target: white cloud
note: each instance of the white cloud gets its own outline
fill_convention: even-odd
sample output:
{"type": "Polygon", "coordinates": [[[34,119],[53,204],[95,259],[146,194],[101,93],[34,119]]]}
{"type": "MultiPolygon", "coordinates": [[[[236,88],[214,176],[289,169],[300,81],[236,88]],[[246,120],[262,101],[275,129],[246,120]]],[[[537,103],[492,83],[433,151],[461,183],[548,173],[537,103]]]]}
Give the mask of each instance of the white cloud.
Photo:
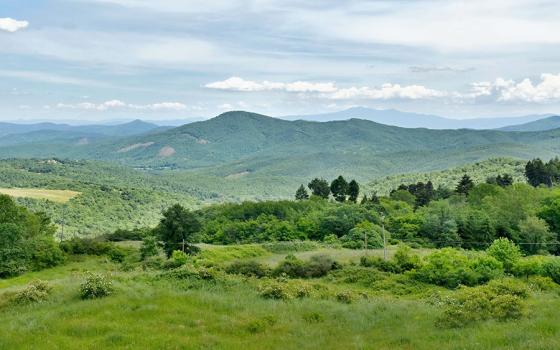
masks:
{"type": "Polygon", "coordinates": [[[555,74],[545,73],[540,76],[540,81],[534,83],[530,78],[525,78],[518,82],[501,78],[497,78],[492,82],[476,82],[471,85],[471,91],[464,94],[457,93],[456,97],[460,99],[468,99],[489,98],[493,101],[501,102],[505,103],[510,102],[541,103],[560,102],[560,74],[555,74]]]}
{"type": "Polygon", "coordinates": [[[398,84],[383,84],[380,88],[362,87],[338,88],[333,82],[321,83],[315,83],[303,81],[297,81],[292,83],[272,82],[268,81],[258,82],[247,80],[237,77],[232,77],[226,80],[210,83],[205,85],[206,88],[234,91],[253,92],[278,90],[280,91],[300,93],[314,93],[318,94],[322,97],[333,99],[393,99],[397,98],[406,99],[421,99],[447,96],[446,92],[439,91],[418,85],[402,86],[398,84]]]}
{"type": "Polygon", "coordinates": [[[20,21],[10,18],[0,18],[0,30],[5,31],[12,33],[17,31],[23,29],[27,28],[29,26],[29,22],[27,21],[20,21]]]}
{"type": "Polygon", "coordinates": [[[90,102],[85,102],[74,104],[57,103],[56,107],[62,109],[75,109],[95,111],[103,111],[123,109],[153,111],[179,111],[188,109],[186,105],[178,102],[165,102],[141,105],[135,104],[129,104],[119,100],[110,100],[98,104],[90,102]]]}
{"type": "Polygon", "coordinates": [[[361,87],[360,88],[354,87],[342,89],[337,91],[329,97],[333,99],[355,99],[360,98],[376,100],[381,99],[385,100],[392,99],[410,99],[414,100],[435,98],[447,96],[447,92],[430,89],[420,85],[416,85],[402,86],[398,84],[392,84],[388,83],[383,85],[379,88],[361,87]]]}
{"type": "Polygon", "coordinates": [[[324,93],[335,92],[337,89],[332,82],[322,83],[315,83],[302,81],[298,81],[291,83],[272,82],[268,81],[258,82],[247,80],[237,77],[231,77],[231,78],[221,81],[206,84],[205,87],[213,89],[250,92],[261,91],[281,90],[289,92],[317,92],[324,93]]]}

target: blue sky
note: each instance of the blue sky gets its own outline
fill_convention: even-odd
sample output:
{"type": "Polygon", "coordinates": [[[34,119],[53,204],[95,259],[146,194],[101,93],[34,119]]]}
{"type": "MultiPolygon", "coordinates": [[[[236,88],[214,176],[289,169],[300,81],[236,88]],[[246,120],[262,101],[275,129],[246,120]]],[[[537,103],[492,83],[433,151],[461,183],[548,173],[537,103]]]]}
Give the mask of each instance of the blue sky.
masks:
{"type": "Polygon", "coordinates": [[[214,116],[226,110],[243,109],[275,116],[337,111],[356,105],[435,114],[458,118],[554,113],[560,110],[560,5],[557,1],[521,0],[464,1],[440,0],[377,1],[373,0],[326,1],[264,0],[2,0],[0,6],[0,120],[119,120],[139,118],[153,120],[185,119],[214,116]]]}

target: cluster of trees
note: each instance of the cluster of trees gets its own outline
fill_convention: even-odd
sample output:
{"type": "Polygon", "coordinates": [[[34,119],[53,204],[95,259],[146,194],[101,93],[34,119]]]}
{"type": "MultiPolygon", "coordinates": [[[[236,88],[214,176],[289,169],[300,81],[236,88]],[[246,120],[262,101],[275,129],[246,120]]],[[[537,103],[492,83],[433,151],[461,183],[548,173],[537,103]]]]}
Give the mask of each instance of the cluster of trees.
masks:
{"type": "Polygon", "coordinates": [[[0,278],[4,278],[14,276],[27,271],[39,270],[45,268],[54,266],[64,261],[64,255],[58,245],[54,240],[55,227],[51,223],[49,218],[41,213],[34,213],[21,206],[16,205],[10,197],[5,195],[0,195],[0,278]]]}
{"type": "MultiPolygon", "coordinates": [[[[311,181],[308,185],[308,187],[311,191],[312,195],[321,198],[328,199],[331,194],[334,199],[339,202],[343,202],[348,201],[356,203],[360,193],[360,186],[355,180],[347,181],[344,177],[340,175],[329,184],[327,180],[316,178],[311,181]]],[[[295,196],[296,200],[304,200],[310,198],[308,191],[303,184],[297,189],[295,196]]]]}
{"type": "Polygon", "coordinates": [[[519,245],[528,254],[547,252],[560,254],[560,189],[530,186],[526,184],[514,183],[509,175],[505,174],[488,179],[485,183],[476,184],[465,174],[452,190],[445,188],[435,188],[431,182],[403,185],[388,196],[372,196],[361,201],[350,199],[348,192],[339,191],[346,182],[341,176],[329,185],[325,180],[315,179],[309,185],[314,195],[299,198],[309,200],[230,203],[211,206],[195,211],[175,207],[168,211],[157,230],[163,240],[172,239],[165,250],[170,254],[174,249],[188,250],[188,244],[182,243],[197,241],[220,244],[251,243],[273,241],[316,240],[351,248],[363,248],[366,236],[369,248],[382,246],[382,231],[384,226],[392,243],[402,241],[413,245],[439,247],[451,246],[469,249],[484,249],[497,238],[504,237],[519,245]],[[171,234],[160,233],[165,231],[175,232],[171,234]]]}
{"type": "Polygon", "coordinates": [[[545,185],[550,187],[560,182],[560,159],[557,157],[545,163],[541,159],[537,158],[530,161],[526,164],[525,169],[525,174],[527,178],[529,184],[536,187],[540,185],[545,185]]]}

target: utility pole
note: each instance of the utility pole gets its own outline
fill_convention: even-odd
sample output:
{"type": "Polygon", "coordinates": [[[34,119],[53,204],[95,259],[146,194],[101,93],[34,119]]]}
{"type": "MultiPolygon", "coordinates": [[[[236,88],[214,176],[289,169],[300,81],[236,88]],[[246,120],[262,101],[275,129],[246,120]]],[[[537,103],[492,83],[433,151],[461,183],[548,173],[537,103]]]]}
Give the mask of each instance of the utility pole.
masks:
{"type": "Polygon", "coordinates": [[[384,223],[385,215],[383,214],[381,214],[382,232],[383,240],[384,258],[385,262],[387,259],[387,245],[385,231],[384,227],[384,223]]]}

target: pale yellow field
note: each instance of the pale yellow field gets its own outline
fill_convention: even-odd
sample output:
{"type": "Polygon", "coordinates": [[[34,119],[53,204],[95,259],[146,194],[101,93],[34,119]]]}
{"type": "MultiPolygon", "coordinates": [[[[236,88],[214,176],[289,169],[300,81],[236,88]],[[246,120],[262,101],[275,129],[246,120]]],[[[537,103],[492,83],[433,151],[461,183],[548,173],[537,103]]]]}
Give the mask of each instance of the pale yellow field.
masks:
{"type": "Polygon", "coordinates": [[[55,202],[64,203],[68,201],[72,198],[80,194],[80,192],[73,191],[67,190],[50,190],[46,189],[24,188],[0,188],[0,194],[5,194],[14,197],[18,197],[38,199],[43,199],[50,200],[55,202]]]}

